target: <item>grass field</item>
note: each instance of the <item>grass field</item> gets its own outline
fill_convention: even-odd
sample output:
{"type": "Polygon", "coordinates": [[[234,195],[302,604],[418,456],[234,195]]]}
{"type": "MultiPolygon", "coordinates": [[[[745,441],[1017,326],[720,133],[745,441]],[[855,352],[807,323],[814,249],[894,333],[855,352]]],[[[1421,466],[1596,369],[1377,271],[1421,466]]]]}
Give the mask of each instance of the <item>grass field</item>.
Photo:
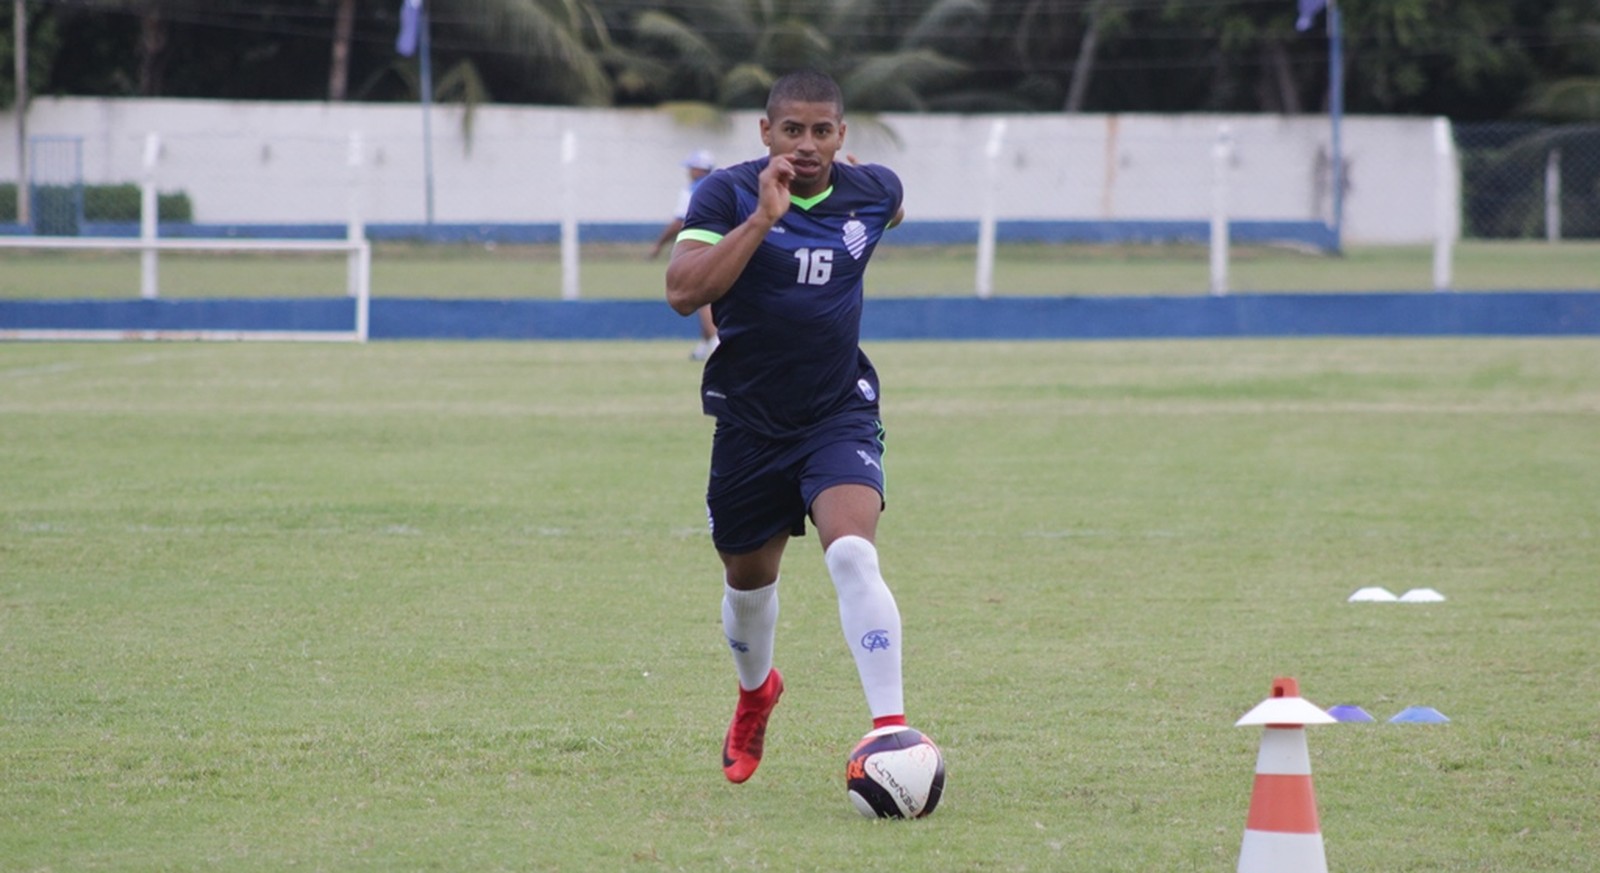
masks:
{"type": "Polygon", "coordinates": [[[1600,597],[1600,341],[1562,340],[883,344],[870,348],[884,377],[890,497],[880,536],[883,564],[905,614],[909,715],[944,746],[950,771],[946,802],[925,822],[871,823],[853,813],[841,788],[844,754],[869,725],[814,538],[795,542],[785,568],[778,657],[790,688],[773,721],[764,768],[743,787],[724,783],[717,758],[734,684],[716,616],[720,585],[700,503],[710,428],[696,408],[697,370],[678,343],[273,345],[0,345],[0,867],[7,870],[1048,871],[1233,870],[1261,731],[1231,725],[1286,674],[1318,705],[1359,704],[1382,720],[1411,704],[1439,708],[1450,725],[1333,725],[1308,731],[1331,870],[1576,872],[1600,858],[1600,597]],[[1436,588],[1450,599],[1437,605],[1346,604],[1366,585],[1436,588]]]}
{"type": "MultiPolygon", "coordinates": [[[[1210,256],[1203,246],[1169,245],[1121,246],[1001,245],[996,257],[995,294],[1017,296],[1062,295],[1207,294],[1210,256]]],[[[378,296],[465,298],[559,298],[562,284],[559,250],[552,246],[420,246],[382,244],[374,252],[373,293],[378,296]]],[[[1432,251],[1425,247],[1354,248],[1339,258],[1259,245],[1236,247],[1230,265],[1230,289],[1236,293],[1301,292],[1433,291],[1432,251]]],[[[159,261],[162,294],[171,297],[331,296],[344,292],[346,268],[338,255],[287,256],[167,254],[159,261]]],[[[1459,290],[1600,290],[1600,242],[1474,242],[1461,244],[1454,260],[1454,287],[1459,290]]],[[[0,299],[137,297],[140,280],[137,253],[74,253],[0,251],[0,299]]],[[[876,296],[960,296],[975,293],[974,247],[885,247],[880,248],[867,283],[876,296]]],[[[597,245],[584,247],[579,271],[582,296],[591,299],[660,298],[665,259],[648,260],[645,246],[597,245]]]]}

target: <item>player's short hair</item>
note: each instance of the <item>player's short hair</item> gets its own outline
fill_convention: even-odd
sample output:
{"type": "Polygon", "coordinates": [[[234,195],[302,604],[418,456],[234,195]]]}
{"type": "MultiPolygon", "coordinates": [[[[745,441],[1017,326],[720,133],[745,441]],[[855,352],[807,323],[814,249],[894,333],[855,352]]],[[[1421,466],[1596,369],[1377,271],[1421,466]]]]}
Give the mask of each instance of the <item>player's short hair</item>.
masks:
{"type": "Polygon", "coordinates": [[[765,109],[770,120],[775,118],[775,112],[779,106],[789,103],[831,103],[836,109],[839,116],[843,117],[844,105],[842,93],[837,83],[829,75],[813,69],[807,69],[786,74],[773,83],[765,109]]]}

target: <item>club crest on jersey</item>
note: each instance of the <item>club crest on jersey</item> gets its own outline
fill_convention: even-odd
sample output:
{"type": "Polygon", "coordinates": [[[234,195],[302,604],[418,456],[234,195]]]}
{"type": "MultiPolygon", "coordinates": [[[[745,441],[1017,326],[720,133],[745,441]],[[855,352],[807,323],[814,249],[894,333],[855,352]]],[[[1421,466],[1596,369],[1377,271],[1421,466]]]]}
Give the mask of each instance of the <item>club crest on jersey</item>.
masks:
{"type": "Polygon", "coordinates": [[[876,393],[872,386],[865,378],[858,379],[857,387],[864,399],[870,402],[876,400],[876,393]]]}
{"type": "Polygon", "coordinates": [[[853,259],[860,259],[866,247],[867,241],[867,231],[864,223],[853,217],[843,225],[842,238],[846,247],[853,259]]]}

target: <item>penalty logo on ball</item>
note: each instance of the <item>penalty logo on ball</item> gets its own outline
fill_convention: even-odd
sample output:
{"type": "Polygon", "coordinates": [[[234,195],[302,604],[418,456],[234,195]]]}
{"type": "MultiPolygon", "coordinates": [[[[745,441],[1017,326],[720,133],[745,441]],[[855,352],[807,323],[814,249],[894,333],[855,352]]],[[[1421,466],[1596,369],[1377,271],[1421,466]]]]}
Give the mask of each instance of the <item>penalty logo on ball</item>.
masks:
{"type": "Polygon", "coordinates": [[[919,731],[908,727],[897,726],[873,730],[859,742],[847,760],[846,780],[850,801],[862,815],[874,818],[920,818],[932,813],[941,799],[945,780],[945,769],[941,753],[935,744],[919,731]]]}

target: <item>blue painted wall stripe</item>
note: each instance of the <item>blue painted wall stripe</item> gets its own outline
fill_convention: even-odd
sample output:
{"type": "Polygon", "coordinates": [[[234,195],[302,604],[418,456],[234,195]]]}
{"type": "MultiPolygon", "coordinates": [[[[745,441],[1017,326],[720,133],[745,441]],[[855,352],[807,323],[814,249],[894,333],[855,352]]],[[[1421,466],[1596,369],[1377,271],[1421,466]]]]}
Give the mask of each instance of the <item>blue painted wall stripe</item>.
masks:
{"type": "Polygon", "coordinates": [[[135,300],[119,301],[0,301],[0,330],[39,329],[92,330],[184,330],[350,331],[354,325],[354,302],[347,299],[278,299],[135,300]]]}
{"type": "MultiPolygon", "coordinates": [[[[865,340],[1155,339],[1160,338],[1362,336],[1600,336],[1600,291],[1543,291],[1470,293],[1282,294],[1182,297],[896,298],[870,300],[862,321],[865,340]]],[[[375,298],[370,307],[370,334],[373,339],[530,339],[583,340],[692,338],[697,326],[656,301],[457,300],[375,298]]],[[[352,300],[316,299],[73,301],[0,301],[0,330],[349,330],[354,322],[352,300]]]]}

